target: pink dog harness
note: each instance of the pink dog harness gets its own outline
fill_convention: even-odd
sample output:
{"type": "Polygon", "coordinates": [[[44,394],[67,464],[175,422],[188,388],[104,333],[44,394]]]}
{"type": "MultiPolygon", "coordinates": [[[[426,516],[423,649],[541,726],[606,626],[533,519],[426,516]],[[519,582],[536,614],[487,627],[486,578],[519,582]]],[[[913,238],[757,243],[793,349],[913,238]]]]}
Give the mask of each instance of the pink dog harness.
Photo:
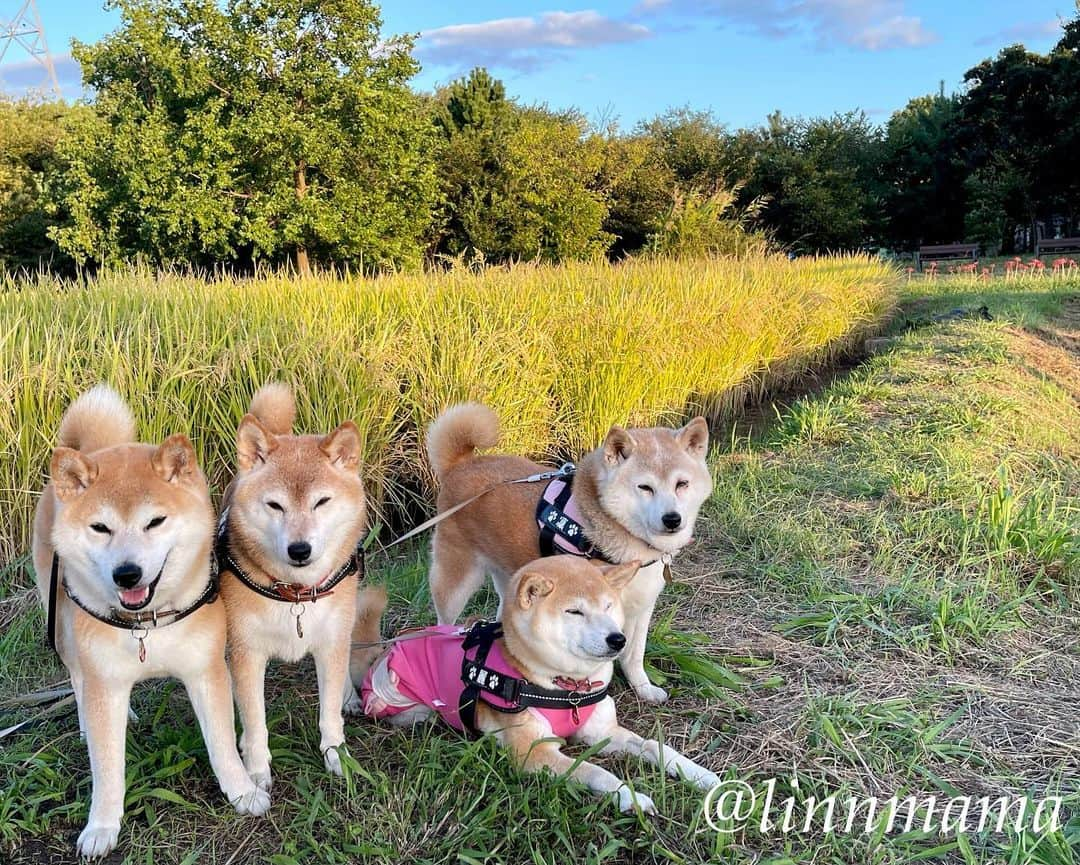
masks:
{"type": "Polygon", "coordinates": [[[565,554],[611,562],[586,536],[580,521],[580,511],[573,497],[573,464],[563,466],[564,477],[551,480],[543,492],[537,508],[536,517],[539,529],[539,543],[541,556],[545,557],[560,554],[565,554]]]}
{"type": "MultiPolygon", "coordinates": [[[[475,717],[476,704],[479,700],[499,712],[513,715],[532,707],[547,720],[555,737],[568,738],[586,724],[596,705],[607,696],[607,684],[600,682],[556,681],[570,687],[557,690],[542,688],[521,677],[505,658],[500,641],[501,624],[479,621],[468,630],[455,625],[433,626],[395,643],[383,661],[398,677],[397,690],[414,703],[406,706],[389,706],[368,712],[377,719],[396,715],[422,704],[436,711],[446,723],[458,730],[476,734],[475,717]]],[[[376,664],[366,674],[361,690],[361,696],[367,712],[374,690],[372,680],[376,664]]]]}

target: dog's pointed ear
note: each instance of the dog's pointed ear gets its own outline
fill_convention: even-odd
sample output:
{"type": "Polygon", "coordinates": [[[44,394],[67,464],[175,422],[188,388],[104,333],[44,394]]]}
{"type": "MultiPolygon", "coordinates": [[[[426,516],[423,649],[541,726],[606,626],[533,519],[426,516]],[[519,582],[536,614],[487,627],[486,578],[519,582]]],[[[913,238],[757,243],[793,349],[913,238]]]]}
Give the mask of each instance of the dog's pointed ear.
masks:
{"type": "Polygon", "coordinates": [[[151,459],[152,467],[159,476],[169,483],[187,483],[198,475],[197,457],[191,441],[184,434],[175,434],[166,439],[156,450],[151,459]]]}
{"type": "Polygon", "coordinates": [[[629,562],[620,564],[605,564],[599,566],[607,583],[616,590],[622,590],[637,574],[642,564],[638,559],[629,562]]]}
{"type": "Polygon", "coordinates": [[[676,439],[692,457],[702,459],[706,458],[709,440],[709,432],[707,422],[703,416],[697,416],[681,429],[676,432],[676,439]]]}
{"type": "Polygon", "coordinates": [[[57,498],[62,501],[69,501],[84,492],[96,479],[98,472],[97,464],[77,450],[65,447],[57,447],[52,456],[50,466],[50,475],[57,498]]]}
{"type": "Polygon", "coordinates": [[[322,439],[319,445],[320,449],[332,464],[349,471],[355,472],[359,466],[361,451],[361,442],[359,430],[355,423],[351,420],[343,423],[333,431],[322,439]]]}
{"type": "Polygon", "coordinates": [[[264,427],[254,415],[249,413],[243,417],[238,428],[236,441],[238,464],[242,470],[249,470],[259,464],[265,462],[268,457],[277,447],[277,439],[271,432],[264,427]]]}
{"type": "Polygon", "coordinates": [[[603,452],[605,461],[611,465],[616,465],[630,456],[634,448],[634,440],[628,431],[616,425],[611,427],[603,443],[603,452]]]}
{"type": "Polygon", "coordinates": [[[534,572],[526,572],[518,584],[517,599],[519,606],[523,609],[527,609],[539,599],[552,593],[554,589],[554,583],[548,578],[541,574],[534,572]]]}

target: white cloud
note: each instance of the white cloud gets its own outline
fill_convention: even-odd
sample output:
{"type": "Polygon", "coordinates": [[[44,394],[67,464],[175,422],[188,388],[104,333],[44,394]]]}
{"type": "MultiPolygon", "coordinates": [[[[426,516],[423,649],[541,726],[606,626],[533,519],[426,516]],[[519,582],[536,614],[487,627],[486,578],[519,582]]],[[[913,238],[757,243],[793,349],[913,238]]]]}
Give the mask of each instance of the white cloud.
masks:
{"type": "Polygon", "coordinates": [[[808,38],[821,49],[840,45],[871,51],[926,45],[937,40],[937,35],[927,29],[920,17],[905,14],[904,0],[758,0],[752,3],[745,0],[641,0],[635,10],[641,16],[672,14],[697,17],[706,16],[716,18],[756,35],[774,39],[808,38]]]}
{"type": "MultiPolygon", "coordinates": [[[[12,96],[18,96],[33,92],[46,92],[52,88],[45,68],[38,59],[28,58],[0,65],[0,89],[12,96]]],[[[81,89],[81,66],[67,53],[53,56],[53,63],[60,86],[66,96],[81,89]]]]}
{"type": "Polygon", "coordinates": [[[1014,44],[1018,42],[1039,41],[1061,37],[1063,23],[1057,19],[1034,22],[1021,22],[991,33],[977,40],[975,45],[995,45],[1014,44]]]}
{"type": "Polygon", "coordinates": [[[878,24],[869,25],[852,33],[850,38],[851,44],[873,52],[899,47],[914,47],[935,41],[935,37],[924,28],[920,18],[897,15],[878,24]]]}
{"type": "Polygon", "coordinates": [[[572,51],[607,45],[631,42],[649,38],[653,33],[644,25],[608,17],[594,11],[565,12],[553,11],[536,16],[496,19],[478,23],[451,25],[422,32],[415,51],[422,61],[437,66],[465,68],[479,65],[510,68],[526,71],[539,67],[572,51]]]}

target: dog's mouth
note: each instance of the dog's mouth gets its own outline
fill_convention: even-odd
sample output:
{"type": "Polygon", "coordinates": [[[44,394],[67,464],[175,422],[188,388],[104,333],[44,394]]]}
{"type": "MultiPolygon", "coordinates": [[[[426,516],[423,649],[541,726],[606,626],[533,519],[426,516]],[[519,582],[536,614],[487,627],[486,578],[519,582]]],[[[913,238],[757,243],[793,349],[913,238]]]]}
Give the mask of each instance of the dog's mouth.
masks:
{"type": "Polygon", "coordinates": [[[149,605],[153,598],[155,590],[161,578],[168,559],[167,554],[156,577],[148,584],[118,591],[118,595],[121,605],[125,610],[132,611],[142,610],[149,605]]]}

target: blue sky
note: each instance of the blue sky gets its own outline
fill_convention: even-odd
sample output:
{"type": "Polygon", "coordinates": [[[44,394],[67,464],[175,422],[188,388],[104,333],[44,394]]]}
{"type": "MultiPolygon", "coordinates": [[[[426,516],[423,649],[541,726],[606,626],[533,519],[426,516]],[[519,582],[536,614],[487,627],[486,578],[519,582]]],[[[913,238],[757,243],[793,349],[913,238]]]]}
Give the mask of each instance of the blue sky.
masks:
{"type": "MultiPolygon", "coordinates": [[[[1034,51],[1048,51],[1060,34],[1060,21],[1076,14],[1075,0],[937,0],[551,0],[477,0],[467,3],[410,0],[384,4],[385,33],[420,33],[416,52],[424,67],[415,84],[424,89],[449,81],[476,65],[485,65],[506,82],[509,94],[525,102],[546,102],[555,107],[577,107],[593,120],[617,120],[626,127],[674,105],[708,109],[730,127],[757,125],[774,109],[793,115],[818,115],[861,108],[880,122],[914,96],[936,91],[942,79],[948,92],[959,89],[964,71],[1009,43],[1022,42],[1034,51]]],[[[96,0],[38,0],[47,35],[68,97],[79,95],[78,70],[68,54],[71,39],[93,40],[117,26],[118,14],[105,11],[96,0]]],[[[13,48],[0,72],[5,91],[15,93],[39,76],[23,54],[13,48]]],[[[22,0],[0,0],[0,20],[13,13],[22,0]]]]}

